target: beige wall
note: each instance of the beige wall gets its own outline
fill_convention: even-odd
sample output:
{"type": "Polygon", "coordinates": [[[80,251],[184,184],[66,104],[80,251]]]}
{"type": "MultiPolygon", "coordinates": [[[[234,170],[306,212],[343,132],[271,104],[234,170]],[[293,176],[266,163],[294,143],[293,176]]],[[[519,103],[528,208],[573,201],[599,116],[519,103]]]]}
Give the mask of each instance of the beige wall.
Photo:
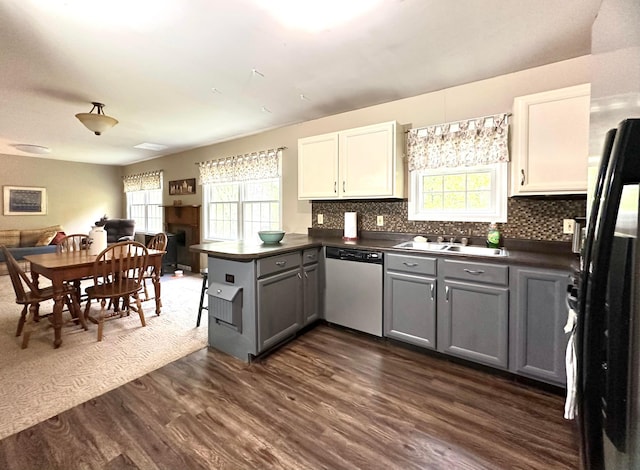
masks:
{"type": "MultiPolygon", "coordinates": [[[[242,138],[127,166],[124,173],[131,174],[158,169],[164,170],[165,187],[167,181],[198,176],[196,162],[283,146],[287,147],[283,154],[283,229],[288,232],[306,233],[311,224],[311,202],[297,200],[297,142],[298,138],[393,120],[410,127],[419,127],[492,114],[512,111],[513,97],[589,82],[589,55],[578,58],[422,95],[284,127],[252,136],[242,138]]],[[[181,199],[183,204],[202,204],[201,188],[199,185],[195,196],[170,197],[165,189],[164,204],[172,204],[174,199],[181,199]]]]}
{"type": "Polygon", "coordinates": [[[88,233],[93,223],[106,213],[109,217],[122,217],[122,196],[121,167],[115,166],[70,162],[40,158],[6,155],[0,154],[0,185],[45,187],[47,191],[47,215],[13,216],[0,215],[0,229],[13,229],[38,228],[58,224],[62,225],[66,233],[88,233]]]}

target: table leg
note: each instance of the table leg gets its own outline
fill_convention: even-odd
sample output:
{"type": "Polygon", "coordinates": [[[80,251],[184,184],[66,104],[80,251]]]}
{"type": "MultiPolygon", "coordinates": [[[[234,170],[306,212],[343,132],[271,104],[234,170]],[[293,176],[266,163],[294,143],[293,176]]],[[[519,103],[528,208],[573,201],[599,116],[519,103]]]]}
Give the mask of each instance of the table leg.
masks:
{"type": "Polygon", "coordinates": [[[159,276],[158,277],[157,273],[152,276],[152,281],[154,288],[155,296],[156,310],[156,314],[160,316],[162,304],[161,301],[161,285],[159,276]]]}
{"type": "Polygon", "coordinates": [[[54,286],[54,292],[56,292],[54,296],[54,305],[53,316],[54,340],[54,348],[58,348],[62,343],[61,333],[62,325],[62,315],[64,303],[64,296],[62,293],[62,286],[54,286]]]}
{"type": "Polygon", "coordinates": [[[162,304],[161,299],[161,286],[160,279],[162,266],[161,265],[161,258],[159,258],[159,261],[155,262],[154,267],[154,272],[152,277],[152,281],[154,288],[156,308],[156,315],[160,315],[161,311],[162,304]]]}

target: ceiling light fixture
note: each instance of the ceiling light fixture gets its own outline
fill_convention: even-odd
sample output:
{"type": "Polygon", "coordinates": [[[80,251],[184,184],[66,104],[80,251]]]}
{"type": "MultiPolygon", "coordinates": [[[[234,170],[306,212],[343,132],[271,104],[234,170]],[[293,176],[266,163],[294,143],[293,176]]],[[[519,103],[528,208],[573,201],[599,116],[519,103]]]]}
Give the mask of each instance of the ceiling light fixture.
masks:
{"type": "Polygon", "coordinates": [[[48,147],[38,145],[28,144],[12,144],[12,146],[18,150],[28,153],[35,154],[49,154],[52,150],[48,147]]]}
{"type": "Polygon", "coordinates": [[[97,135],[101,135],[105,131],[118,124],[118,120],[112,117],[105,115],[103,110],[104,104],[96,102],[92,102],[93,107],[89,113],[80,113],[75,115],[78,120],[86,127],[97,135]],[[94,115],[93,111],[97,109],[97,111],[94,115]]]}

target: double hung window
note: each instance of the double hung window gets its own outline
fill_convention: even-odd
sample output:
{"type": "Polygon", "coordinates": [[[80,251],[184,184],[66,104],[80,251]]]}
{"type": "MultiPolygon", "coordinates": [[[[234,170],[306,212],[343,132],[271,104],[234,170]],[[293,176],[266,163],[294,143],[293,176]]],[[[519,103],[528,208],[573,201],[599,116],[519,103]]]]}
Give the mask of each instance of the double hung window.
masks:
{"type": "Polygon", "coordinates": [[[135,220],[135,232],[152,233],[157,233],[163,231],[162,187],[162,179],[163,175],[162,171],[154,171],[147,173],[131,175],[123,177],[124,189],[126,194],[127,218],[135,220]]]}
{"type": "Polygon", "coordinates": [[[282,229],[281,202],[281,183],[279,151],[271,150],[257,153],[200,163],[200,178],[203,185],[203,195],[205,230],[205,240],[239,240],[260,241],[256,233],[261,230],[278,230],[282,229]]]}
{"type": "Polygon", "coordinates": [[[508,167],[508,128],[507,115],[503,114],[425,128],[409,130],[408,137],[409,195],[408,216],[410,220],[445,221],[485,221],[506,222],[507,215],[508,167]]]}

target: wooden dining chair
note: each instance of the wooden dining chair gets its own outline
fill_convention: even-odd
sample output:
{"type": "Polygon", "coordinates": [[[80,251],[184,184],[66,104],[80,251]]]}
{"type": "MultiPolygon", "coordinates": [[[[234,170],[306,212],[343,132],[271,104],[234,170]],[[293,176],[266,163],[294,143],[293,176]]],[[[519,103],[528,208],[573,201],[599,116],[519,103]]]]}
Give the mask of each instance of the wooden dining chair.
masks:
{"type": "MultiPolygon", "coordinates": [[[[39,288],[26,274],[9,251],[4,245],[0,245],[0,249],[3,254],[16,297],[16,303],[23,306],[16,332],[16,338],[23,334],[21,349],[27,348],[32,330],[33,323],[39,321],[40,317],[39,307],[41,302],[54,299],[54,294],[53,287],[39,288]]],[[[81,312],[76,289],[70,285],[64,288],[65,302],[74,319],[77,319],[86,331],[87,327],[81,312]]],[[[44,316],[52,315],[50,313],[44,316]]]]}
{"type": "MultiPolygon", "coordinates": [[[[66,236],[59,240],[58,247],[58,252],[64,253],[71,252],[78,252],[84,250],[88,250],[90,245],[89,236],[86,234],[72,234],[66,236]]],[[[82,280],[90,279],[90,277],[85,277],[83,278],[77,279],[67,282],[73,285],[77,292],[78,301],[86,300],[86,296],[82,296],[81,285],[82,280]]]]}
{"type": "MultiPolygon", "coordinates": [[[[149,249],[164,251],[167,245],[168,239],[166,234],[161,232],[152,237],[147,243],[146,247],[149,249]]],[[[159,275],[160,277],[161,273],[156,273],[154,266],[148,266],[143,276],[143,283],[144,297],[143,301],[153,300],[153,297],[149,297],[146,280],[148,279],[152,279],[154,275],[159,275]]]]}
{"type": "Polygon", "coordinates": [[[98,341],[102,341],[105,318],[128,315],[132,309],[137,312],[143,327],[146,326],[145,318],[139,293],[143,287],[143,277],[147,264],[148,249],[143,245],[133,241],[125,241],[107,247],[97,256],[93,266],[93,286],[87,287],[85,291],[88,297],[84,314],[86,319],[98,324],[98,341]],[[97,318],[91,317],[90,313],[91,299],[99,299],[101,308],[97,318]],[[122,298],[122,308],[107,313],[107,299],[116,303],[122,298]],[[135,302],[135,306],[131,305],[132,297],[135,302]]]}
{"type": "Polygon", "coordinates": [[[67,235],[60,240],[58,244],[60,252],[74,252],[89,249],[89,236],[86,234],[70,234],[72,235],[67,235]]]}

